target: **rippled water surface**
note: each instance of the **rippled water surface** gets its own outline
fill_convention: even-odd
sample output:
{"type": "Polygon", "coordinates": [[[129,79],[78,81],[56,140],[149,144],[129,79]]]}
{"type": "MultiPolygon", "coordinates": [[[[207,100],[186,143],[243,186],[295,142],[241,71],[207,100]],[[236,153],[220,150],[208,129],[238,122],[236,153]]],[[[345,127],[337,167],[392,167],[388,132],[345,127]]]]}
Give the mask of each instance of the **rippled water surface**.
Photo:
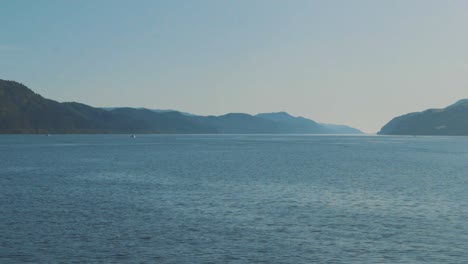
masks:
{"type": "Polygon", "coordinates": [[[468,263],[468,137],[296,136],[229,135],[225,136],[167,136],[147,135],[133,139],[126,135],[62,136],[0,136],[0,263],[20,262],[49,263],[57,262],[150,263],[459,263],[468,263]]]}

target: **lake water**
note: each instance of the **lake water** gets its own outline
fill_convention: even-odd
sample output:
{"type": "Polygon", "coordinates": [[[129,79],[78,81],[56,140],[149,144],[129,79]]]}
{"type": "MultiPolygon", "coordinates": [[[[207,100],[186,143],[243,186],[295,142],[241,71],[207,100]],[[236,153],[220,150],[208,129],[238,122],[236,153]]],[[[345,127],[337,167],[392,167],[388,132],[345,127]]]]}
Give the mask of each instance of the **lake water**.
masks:
{"type": "Polygon", "coordinates": [[[0,136],[0,263],[21,262],[43,263],[66,262],[141,263],[449,263],[468,263],[468,137],[312,136],[230,135],[143,135],[133,139],[126,135],[54,136],[0,136]]]}

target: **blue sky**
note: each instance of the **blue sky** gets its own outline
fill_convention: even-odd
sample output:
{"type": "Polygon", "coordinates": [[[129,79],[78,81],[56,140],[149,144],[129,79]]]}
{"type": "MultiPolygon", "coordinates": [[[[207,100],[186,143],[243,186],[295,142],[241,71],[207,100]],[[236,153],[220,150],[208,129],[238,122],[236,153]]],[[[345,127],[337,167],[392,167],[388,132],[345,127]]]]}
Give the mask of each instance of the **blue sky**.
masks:
{"type": "Polygon", "coordinates": [[[433,107],[443,107],[468,96],[468,15],[468,1],[401,0],[385,1],[294,0],[288,1],[273,0],[125,1],[110,0],[90,1],[54,1],[0,0],[0,78],[20,81],[45,97],[61,101],[77,101],[96,106],[127,106],[182,110],[199,114],[223,114],[229,112],[245,112],[253,114],[261,112],[286,111],[322,122],[348,124],[369,132],[375,132],[394,116],[433,107]]]}

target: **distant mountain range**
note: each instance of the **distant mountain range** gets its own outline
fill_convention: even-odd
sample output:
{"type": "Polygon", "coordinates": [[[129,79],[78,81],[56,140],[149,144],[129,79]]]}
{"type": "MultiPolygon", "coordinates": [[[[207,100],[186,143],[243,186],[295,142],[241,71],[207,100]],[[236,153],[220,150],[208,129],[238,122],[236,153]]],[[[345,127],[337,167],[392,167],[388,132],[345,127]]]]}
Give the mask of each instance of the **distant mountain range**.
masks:
{"type": "Polygon", "coordinates": [[[302,117],[294,117],[285,112],[279,112],[275,113],[267,113],[257,114],[256,117],[258,117],[281,123],[288,127],[290,133],[294,133],[305,134],[309,131],[315,131],[319,134],[363,134],[363,132],[355,128],[350,127],[345,125],[339,125],[318,123],[312,120],[302,117]]]}
{"type": "Polygon", "coordinates": [[[25,86],[15,81],[0,80],[0,134],[17,134],[26,133],[30,134],[51,133],[67,134],[84,133],[128,133],[135,134],[140,133],[205,134],[362,134],[359,130],[346,126],[338,125],[320,124],[312,120],[301,117],[294,117],[284,112],[259,114],[255,116],[241,113],[232,113],[220,116],[201,116],[170,110],[153,110],[142,108],[117,107],[113,108],[97,108],[74,102],[61,103],[45,98],[35,93],[25,86]]]}
{"type": "Polygon", "coordinates": [[[468,135],[468,99],[458,101],[454,104],[442,109],[430,109],[422,112],[410,113],[393,119],[382,128],[378,134],[385,135],[458,135],[468,135]]]}
{"type": "MultiPolygon", "coordinates": [[[[178,112],[184,115],[191,116],[197,116],[194,114],[188,113],[170,109],[148,109],[146,110],[150,110],[159,113],[174,112],[178,112]]],[[[121,108],[126,108],[124,107],[101,107],[101,109],[108,110],[110,111],[115,110],[121,108]]],[[[138,109],[145,109],[147,108],[135,108],[138,109]]]]}

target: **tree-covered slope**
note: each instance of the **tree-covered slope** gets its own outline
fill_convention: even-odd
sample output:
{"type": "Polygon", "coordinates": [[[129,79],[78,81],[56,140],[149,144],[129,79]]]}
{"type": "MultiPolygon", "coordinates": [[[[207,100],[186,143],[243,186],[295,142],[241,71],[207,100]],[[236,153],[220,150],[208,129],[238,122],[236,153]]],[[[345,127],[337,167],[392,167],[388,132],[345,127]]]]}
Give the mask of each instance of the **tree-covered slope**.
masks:
{"type": "Polygon", "coordinates": [[[0,133],[60,133],[79,132],[83,133],[90,132],[104,132],[101,126],[95,123],[92,117],[103,115],[102,116],[105,120],[112,116],[110,113],[96,109],[87,109],[88,111],[80,111],[88,107],[80,107],[72,103],[66,104],[62,104],[52,100],[46,99],[32,91],[23,85],[17,82],[0,80],[0,133]]]}
{"type": "Polygon", "coordinates": [[[157,113],[149,110],[133,109],[116,109],[109,111],[78,103],[61,103],[43,98],[18,82],[0,80],[0,133],[115,133],[195,133],[216,132],[213,128],[201,126],[186,119],[183,115],[175,113],[157,113]]]}
{"type": "Polygon", "coordinates": [[[112,108],[97,108],[76,102],[62,103],[47,99],[35,93],[22,84],[12,81],[0,80],[0,134],[13,133],[132,133],[173,133],[198,134],[202,133],[219,134],[334,134],[337,130],[301,117],[294,117],[284,112],[278,113],[260,114],[256,116],[240,113],[232,113],[220,116],[200,116],[174,111],[160,111],[141,108],[116,107],[112,108]]]}
{"type": "Polygon", "coordinates": [[[465,99],[443,109],[431,109],[421,112],[412,113],[397,117],[393,119],[380,130],[379,134],[386,135],[468,135],[468,100],[465,99]]]}

